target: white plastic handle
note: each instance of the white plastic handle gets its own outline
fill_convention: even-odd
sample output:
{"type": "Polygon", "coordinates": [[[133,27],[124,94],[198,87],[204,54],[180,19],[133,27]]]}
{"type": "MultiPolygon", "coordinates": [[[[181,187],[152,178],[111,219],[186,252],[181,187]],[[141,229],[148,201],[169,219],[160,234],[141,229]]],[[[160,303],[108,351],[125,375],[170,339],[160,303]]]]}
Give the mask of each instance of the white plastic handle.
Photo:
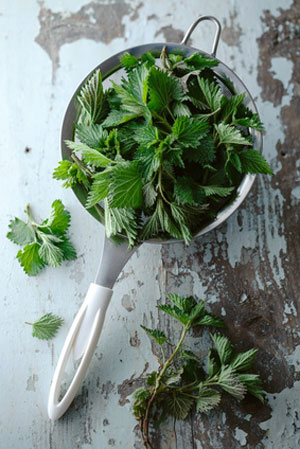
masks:
{"type": "Polygon", "coordinates": [[[85,299],[75,318],[68,334],[58,361],[51,385],[48,403],[48,414],[50,419],[55,420],[61,417],[69,407],[75,396],[88,367],[102,330],[106,312],[108,306],[113,292],[111,289],[92,283],[91,283],[85,299]],[[63,398],[58,402],[62,378],[66,365],[69,359],[72,347],[74,351],[74,358],[78,360],[82,355],[82,359],[70,385],[63,398]]]}

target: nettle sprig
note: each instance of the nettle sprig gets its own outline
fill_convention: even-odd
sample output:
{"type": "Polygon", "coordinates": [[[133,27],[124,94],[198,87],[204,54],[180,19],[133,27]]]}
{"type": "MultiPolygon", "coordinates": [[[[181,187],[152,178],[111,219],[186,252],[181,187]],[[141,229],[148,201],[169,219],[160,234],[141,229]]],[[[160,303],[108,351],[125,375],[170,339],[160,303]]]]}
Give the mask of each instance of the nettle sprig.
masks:
{"type": "Polygon", "coordinates": [[[154,447],[151,441],[149,428],[151,423],[156,427],[170,415],[177,419],[186,419],[191,411],[195,408],[198,413],[206,413],[219,405],[222,397],[222,392],[226,392],[238,400],[242,400],[248,392],[263,402],[265,398],[261,380],[258,374],[248,373],[247,370],[253,365],[257,352],[256,348],[240,353],[235,353],[228,338],[218,333],[210,334],[214,346],[209,351],[205,365],[196,353],[183,347],[186,335],[191,328],[198,326],[224,327],[222,320],[206,311],[203,301],[198,302],[192,297],[181,297],[175,294],[169,294],[168,298],[174,305],[159,305],[159,309],[176,319],[182,326],[180,337],[176,344],[171,343],[163,331],[156,329],[151,329],[141,326],[159,347],[161,352],[159,370],[151,372],[145,380],[145,386],[138,388],[133,394],[134,401],[133,408],[134,415],[138,421],[144,447],[148,449],[154,447]],[[166,347],[171,349],[170,356],[166,356],[166,347]]]}
{"type": "Polygon", "coordinates": [[[7,238],[17,245],[25,247],[17,252],[17,257],[26,274],[30,276],[35,276],[47,265],[54,267],[60,266],[63,261],[76,259],[76,251],[69,239],[67,232],[69,228],[71,219],[70,214],[65,208],[61,200],[55,200],[51,206],[51,212],[49,218],[39,223],[36,222],[30,210],[29,203],[26,207],[25,211],[27,218],[26,222],[18,218],[11,220],[9,224],[10,231],[7,234],[7,238]]]}
{"type": "Polygon", "coordinates": [[[231,80],[217,73],[218,60],[198,52],[186,58],[177,54],[168,54],[164,48],[160,56],[161,66],[150,52],[146,53],[139,58],[127,53],[122,56],[120,62],[126,72],[119,85],[112,80],[112,88],[103,90],[101,70],[96,70],[80,90],[77,100],[80,109],[75,126],[75,140],[65,142],[71,151],[70,159],[60,162],[53,175],[57,179],[64,180],[64,187],[73,187],[79,184],[86,192],[86,205],[88,209],[95,208],[105,226],[108,238],[119,234],[126,235],[130,248],[140,240],[156,237],[183,239],[188,244],[192,238],[204,225],[213,220],[220,209],[235,197],[237,189],[244,175],[250,173],[272,174],[272,170],[259,152],[254,149],[254,143],[250,130],[263,131],[263,125],[258,116],[244,105],[245,93],[237,94],[231,80]]]}

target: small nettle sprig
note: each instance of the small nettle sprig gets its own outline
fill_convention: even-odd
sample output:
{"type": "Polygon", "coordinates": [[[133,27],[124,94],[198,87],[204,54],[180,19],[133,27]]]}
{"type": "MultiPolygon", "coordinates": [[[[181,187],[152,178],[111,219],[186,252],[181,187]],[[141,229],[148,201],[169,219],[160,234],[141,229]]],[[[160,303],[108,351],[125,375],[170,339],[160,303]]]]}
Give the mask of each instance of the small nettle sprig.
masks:
{"type": "Polygon", "coordinates": [[[75,124],[75,141],[65,141],[71,152],[70,160],[61,161],[52,176],[64,181],[64,187],[73,187],[80,184],[87,194],[86,208],[95,208],[105,226],[109,238],[121,233],[127,237],[131,248],[137,241],[154,237],[184,239],[186,243],[209,221],[213,220],[225,203],[234,199],[237,188],[245,174],[252,173],[272,174],[272,170],[259,152],[254,149],[254,142],[249,130],[263,131],[263,125],[258,116],[244,105],[245,93],[237,94],[231,80],[216,72],[218,61],[204,54],[196,53],[186,58],[177,54],[168,54],[164,48],[160,56],[161,66],[150,52],[146,53],[139,58],[127,53],[122,56],[120,61],[127,74],[119,84],[112,81],[112,87],[104,91],[100,69],[95,71],[80,90],[77,100],[80,107],[79,118],[75,124]]]}
{"type": "Polygon", "coordinates": [[[71,219],[70,214],[65,208],[61,200],[55,200],[52,204],[49,218],[37,224],[32,214],[28,204],[25,211],[27,218],[26,222],[18,218],[11,220],[9,226],[10,230],[7,234],[7,238],[17,245],[25,247],[17,252],[17,257],[26,274],[30,276],[35,276],[47,265],[54,267],[60,266],[62,261],[76,259],[76,252],[67,235],[68,227],[69,229],[71,219]]]}
{"type": "Polygon", "coordinates": [[[198,302],[192,297],[181,297],[175,294],[169,294],[168,298],[174,305],[159,305],[159,309],[176,319],[182,326],[180,337],[176,344],[170,341],[163,331],[156,329],[151,329],[141,326],[159,347],[161,352],[159,369],[150,373],[145,380],[145,386],[138,388],[133,394],[134,401],[133,408],[133,413],[138,421],[144,447],[154,449],[150,435],[150,423],[154,431],[164,419],[171,415],[176,419],[186,419],[191,411],[196,409],[197,413],[206,413],[215,408],[220,404],[223,392],[227,393],[239,400],[243,399],[248,391],[263,403],[264,393],[261,380],[258,374],[248,373],[255,360],[257,350],[253,349],[240,353],[235,353],[228,338],[218,333],[210,334],[214,346],[208,352],[206,364],[201,360],[198,354],[183,346],[186,335],[191,328],[198,326],[224,327],[222,320],[206,311],[203,300],[198,302]],[[171,349],[170,356],[166,356],[166,347],[171,349]]]}

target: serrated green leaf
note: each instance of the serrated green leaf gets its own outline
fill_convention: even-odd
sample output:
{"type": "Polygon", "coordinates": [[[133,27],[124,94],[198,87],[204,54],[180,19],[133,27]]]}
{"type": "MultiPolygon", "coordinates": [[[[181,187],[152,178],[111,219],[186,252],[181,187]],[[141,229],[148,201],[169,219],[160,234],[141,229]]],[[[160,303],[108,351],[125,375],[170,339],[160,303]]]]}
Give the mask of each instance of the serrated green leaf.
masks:
{"type": "Polygon", "coordinates": [[[198,145],[194,147],[190,147],[186,149],[183,154],[183,158],[189,161],[193,162],[197,162],[203,164],[209,164],[215,161],[216,155],[213,137],[209,134],[201,139],[198,145]]]}
{"type": "Polygon", "coordinates": [[[207,79],[197,76],[198,82],[204,96],[206,103],[211,111],[215,111],[219,109],[220,109],[223,96],[221,92],[220,88],[217,83],[213,82],[211,82],[207,79]]]}
{"type": "Polygon", "coordinates": [[[168,413],[173,416],[177,419],[182,419],[182,420],[186,419],[192,407],[193,403],[193,398],[173,391],[169,393],[166,397],[164,402],[164,406],[168,413]]]}
{"type": "Polygon", "coordinates": [[[241,132],[234,127],[223,123],[218,123],[220,124],[215,124],[214,126],[218,134],[220,143],[225,144],[231,144],[246,145],[251,146],[252,144],[246,138],[242,136],[241,132]]]}
{"type": "Polygon", "coordinates": [[[88,80],[81,89],[77,98],[79,102],[84,109],[88,115],[91,123],[96,123],[101,116],[104,102],[104,95],[102,83],[102,78],[100,69],[97,69],[88,80]]]}
{"type": "Polygon", "coordinates": [[[269,165],[258,151],[251,149],[240,152],[238,154],[241,162],[242,168],[243,173],[249,173],[254,174],[259,173],[272,175],[273,173],[269,165]]]}
{"type": "Polygon", "coordinates": [[[226,392],[240,400],[244,398],[247,390],[244,384],[236,374],[234,370],[229,366],[222,366],[218,381],[218,385],[226,392]]]}
{"type": "Polygon", "coordinates": [[[206,313],[205,315],[195,322],[195,325],[204,325],[218,327],[222,328],[226,326],[224,324],[222,320],[222,319],[211,314],[206,313]]]}
{"type": "Polygon", "coordinates": [[[125,69],[130,71],[135,68],[139,65],[139,61],[138,58],[127,52],[120,57],[120,61],[122,65],[125,69]]]}
{"type": "Polygon", "coordinates": [[[208,185],[204,186],[203,184],[202,189],[203,189],[206,196],[210,196],[215,195],[219,196],[223,198],[226,197],[231,194],[234,189],[234,187],[226,187],[215,185],[208,185]]]}
{"type": "Polygon", "coordinates": [[[189,107],[185,104],[181,102],[175,102],[175,104],[173,108],[173,113],[175,117],[182,117],[187,116],[185,117],[190,117],[192,114],[189,107]]]}
{"type": "Polygon", "coordinates": [[[242,374],[237,374],[238,379],[246,386],[248,392],[257,398],[264,404],[264,400],[265,392],[262,387],[262,382],[258,374],[248,374],[244,373],[242,374]]]}
{"type": "Polygon", "coordinates": [[[185,63],[187,67],[193,70],[202,70],[206,68],[209,68],[214,67],[218,65],[218,61],[215,59],[211,58],[204,54],[199,53],[195,53],[190,56],[189,57],[184,59],[184,63],[185,63]]]}
{"type": "Polygon", "coordinates": [[[228,363],[232,355],[232,349],[231,344],[228,338],[222,335],[216,334],[211,334],[211,337],[213,341],[220,359],[221,363],[224,364],[228,363]]]}
{"type": "Polygon", "coordinates": [[[181,204],[200,205],[204,203],[206,195],[202,186],[198,185],[194,182],[192,178],[188,178],[184,176],[176,178],[176,183],[174,183],[174,194],[177,202],[181,204]]]}
{"type": "Polygon", "coordinates": [[[41,241],[41,245],[39,251],[39,255],[42,260],[47,264],[51,266],[56,267],[60,266],[64,256],[64,252],[56,243],[62,243],[62,239],[54,235],[50,234],[46,234],[42,232],[38,232],[38,235],[41,241]]]}
{"type": "Polygon", "coordinates": [[[181,350],[179,354],[180,358],[189,360],[193,360],[199,362],[200,360],[198,356],[193,352],[189,350],[181,350]]]}
{"type": "Polygon", "coordinates": [[[157,68],[152,67],[148,79],[148,84],[150,99],[148,105],[150,109],[155,111],[159,111],[163,110],[168,107],[170,103],[174,100],[180,101],[184,93],[179,82],[176,78],[161,70],[157,68]]]}
{"type": "Polygon", "coordinates": [[[118,165],[112,172],[112,176],[110,206],[114,208],[116,207],[120,208],[127,207],[139,207],[142,203],[142,181],[141,174],[139,168],[138,162],[133,162],[118,165]]]}
{"type": "Polygon", "coordinates": [[[75,142],[66,140],[65,142],[70,149],[77,152],[81,152],[83,160],[87,163],[95,167],[104,167],[114,162],[114,161],[105,156],[104,154],[99,151],[101,150],[94,149],[89,147],[88,145],[75,142]]]}
{"type": "Polygon", "coordinates": [[[207,372],[210,378],[211,377],[212,377],[219,371],[220,367],[220,363],[218,355],[215,349],[211,348],[208,353],[207,362],[207,372]]]}
{"type": "Polygon", "coordinates": [[[56,244],[63,252],[63,260],[73,260],[77,258],[76,250],[75,249],[69,239],[65,237],[62,237],[61,239],[62,241],[56,244]]]}
{"type": "Polygon", "coordinates": [[[48,340],[53,338],[56,334],[58,330],[64,322],[61,318],[51,313],[47,313],[33,323],[26,323],[32,325],[32,336],[42,340],[48,340]]]}
{"type": "Polygon", "coordinates": [[[198,145],[200,140],[207,134],[209,129],[209,125],[202,121],[193,118],[185,117],[178,117],[175,121],[174,126],[173,124],[172,132],[176,139],[182,146],[187,147],[193,147],[198,145]]]}
{"type": "Polygon", "coordinates": [[[143,187],[143,195],[145,207],[148,208],[152,207],[155,203],[157,196],[157,192],[154,187],[152,183],[153,182],[147,182],[143,187]]]}
{"type": "Polygon", "coordinates": [[[134,134],[134,138],[136,142],[137,142],[141,145],[151,145],[157,142],[158,142],[158,129],[151,125],[146,126],[148,127],[144,127],[136,130],[134,134]]]}
{"type": "Polygon", "coordinates": [[[198,391],[197,408],[197,412],[204,413],[206,413],[214,408],[218,406],[221,400],[221,394],[216,390],[212,388],[208,388],[200,384],[199,390],[198,391]]]}
{"type": "Polygon", "coordinates": [[[110,238],[120,233],[127,236],[129,244],[129,247],[133,247],[136,242],[138,231],[138,221],[133,208],[110,208],[107,198],[104,200],[105,220],[105,228],[107,237],[110,238]]]}
{"type": "Polygon", "coordinates": [[[163,378],[163,383],[166,385],[173,385],[180,382],[181,380],[182,375],[184,371],[184,367],[180,367],[176,370],[169,370],[165,376],[163,378]]]}
{"type": "Polygon", "coordinates": [[[142,325],[141,324],[141,328],[158,344],[161,345],[167,341],[167,338],[165,334],[161,331],[157,329],[150,329],[142,325]]]}
{"type": "Polygon", "coordinates": [[[22,246],[33,242],[34,240],[34,233],[32,229],[28,224],[21,220],[17,218],[14,218],[16,219],[10,221],[9,225],[10,231],[7,233],[6,237],[12,241],[14,243],[22,246]]]}
{"type": "Polygon", "coordinates": [[[240,94],[234,95],[228,98],[224,96],[223,95],[222,102],[222,112],[220,115],[223,122],[226,123],[231,121],[234,114],[242,103],[243,103],[245,97],[245,93],[240,94]]]}
{"type": "Polygon", "coordinates": [[[197,304],[195,300],[192,296],[188,297],[183,297],[178,295],[174,293],[169,293],[168,295],[167,293],[167,298],[179,309],[184,312],[188,313],[189,315],[197,304]]]}
{"type": "Polygon", "coordinates": [[[51,232],[57,235],[61,236],[65,235],[70,225],[70,213],[65,209],[63,204],[61,200],[55,200],[51,206],[51,212],[49,217],[45,224],[50,228],[51,232]]]}
{"type": "Polygon", "coordinates": [[[182,207],[177,204],[173,202],[172,202],[170,206],[172,215],[175,221],[178,225],[181,231],[182,235],[182,236],[186,244],[189,244],[193,237],[191,232],[188,227],[186,219],[186,215],[182,207]]]}
{"type": "Polygon", "coordinates": [[[258,350],[256,349],[251,349],[247,351],[242,353],[236,354],[232,360],[231,359],[230,365],[234,370],[238,371],[242,371],[251,367],[255,360],[258,350]]]}
{"type": "Polygon", "coordinates": [[[86,205],[87,209],[92,207],[100,202],[106,198],[109,192],[109,188],[111,181],[111,170],[106,169],[105,171],[98,173],[100,174],[95,175],[93,183],[88,194],[86,205]]]}
{"type": "Polygon", "coordinates": [[[171,305],[159,305],[158,307],[159,309],[173,317],[179,321],[183,324],[187,324],[189,321],[189,315],[186,313],[180,310],[179,308],[170,306],[171,305]]]}
{"type": "Polygon", "coordinates": [[[105,144],[105,140],[106,140],[108,135],[107,130],[103,129],[102,125],[96,124],[89,124],[91,125],[83,124],[77,124],[76,127],[76,135],[80,141],[82,143],[87,145],[91,148],[96,149],[102,148],[105,144]]]}
{"type": "Polygon", "coordinates": [[[40,270],[44,267],[45,263],[41,258],[39,254],[39,249],[40,247],[38,243],[32,243],[27,245],[21,250],[17,253],[17,257],[26,274],[30,276],[34,276],[38,274],[40,270]]]}
{"type": "Polygon", "coordinates": [[[151,386],[155,385],[156,381],[158,375],[156,371],[154,371],[150,373],[147,377],[146,381],[147,385],[151,386]]]}
{"type": "Polygon", "coordinates": [[[140,116],[140,111],[137,113],[132,113],[116,110],[112,110],[108,115],[104,121],[101,123],[102,127],[114,127],[128,122],[140,116]]]}
{"type": "Polygon", "coordinates": [[[233,122],[234,125],[237,125],[252,128],[262,132],[263,130],[264,132],[264,126],[259,117],[257,113],[253,113],[252,117],[239,118],[235,118],[233,122]]]}

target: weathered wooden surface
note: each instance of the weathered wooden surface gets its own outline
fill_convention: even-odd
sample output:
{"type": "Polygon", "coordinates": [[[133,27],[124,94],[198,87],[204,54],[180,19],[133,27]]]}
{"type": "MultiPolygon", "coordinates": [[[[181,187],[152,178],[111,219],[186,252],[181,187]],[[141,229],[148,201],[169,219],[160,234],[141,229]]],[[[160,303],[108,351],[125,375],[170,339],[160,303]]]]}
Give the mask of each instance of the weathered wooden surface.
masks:
{"type": "MultiPolygon", "coordinates": [[[[193,294],[206,300],[212,311],[222,316],[228,326],[227,332],[240,350],[256,345],[260,350],[257,366],[268,392],[268,402],[264,407],[250,397],[240,403],[228,398],[223,401],[219,411],[174,425],[170,422],[156,438],[156,449],[236,449],[241,448],[294,449],[300,446],[300,330],[298,313],[300,290],[298,253],[300,246],[299,209],[300,193],[300,114],[299,1],[259,0],[244,2],[216,0],[212,2],[196,1],[87,1],[54,0],[21,2],[2,0],[0,7],[0,78],[1,118],[0,122],[1,172],[1,233],[2,237],[1,290],[1,372],[0,447],[8,449],[141,448],[131,415],[129,396],[144,374],[157,366],[149,340],[139,328],[140,323],[151,325],[157,321],[176,336],[176,328],[156,310],[157,301],[164,302],[166,291],[193,294]],[[71,191],[65,191],[50,175],[59,158],[58,137],[63,113],[73,91],[82,78],[98,63],[115,52],[134,45],[154,41],[179,41],[189,25],[199,14],[212,14],[219,18],[225,28],[217,56],[239,74],[255,98],[267,131],[264,143],[264,154],[275,172],[274,178],[260,177],[246,201],[236,214],[215,231],[194,242],[187,248],[180,244],[165,247],[144,245],[129,262],[117,283],[101,341],[83,386],[68,414],[54,425],[47,419],[46,406],[50,381],[66,333],[92,279],[102,244],[103,229],[81,207],[71,191]],[[31,203],[34,211],[45,217],[54,198],[61,198],[72,213],[71,231],[79,254],[78,260],[58,269],[48,269],[36,278],[26,278],[15,259],[17,248],[4,237],[9,219],[20,214],[27,202],[31,203]],[[66,321],[57,338],[48,344],[32,338],[28,327],[23,322],[32,320],[49,311],[62,315],[66,321]]],[[[213,26],[204,24],[193,36],[193,45],[206,51],[211,48],[213,26]]],[[[196,333],[189,339],[205,354],[209,338],[205,333],[199,345],[196,333]]]]}

